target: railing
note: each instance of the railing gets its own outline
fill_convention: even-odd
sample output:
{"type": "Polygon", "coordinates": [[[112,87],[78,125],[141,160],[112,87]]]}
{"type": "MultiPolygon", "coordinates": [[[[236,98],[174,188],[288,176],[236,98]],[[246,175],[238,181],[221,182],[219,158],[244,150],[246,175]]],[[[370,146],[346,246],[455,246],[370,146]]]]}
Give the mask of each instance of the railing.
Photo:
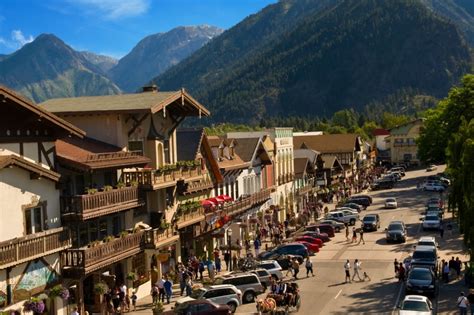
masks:
{"type": "Polygon", "coordinates": [[[168,183],[173,184],[176,180],[184,179],[184,180],[202,175],[202,171],[200,167],[193,168],[185,168],[173,170],[164,171],[160,171],[149,169],[140,170],[134,171],[125,171],[123,174],[123,182],[126,184],[138,183],[138,184],[150,187],[156,186],[168,183]]]}
{"type": "Polygon", "coordinates": [[[225,205],[222,210],[229,216],[235,215],[250,208],[255,205],[266,201],[270,198],[271,188],[268,188],[256,193],[255,193],[244,199],[231,204],[225,205]]]}
{"type": "Polygon", "coordinates": [[[145,241],[145,245],[148,247],[157,248],[162,244],[173,238],[173,237],[178,238],[178,234],[175,234],[174,230],[172,228],[168,228],[164,230],[160,229],[155,229],[146,231],[145,241]]]}
{"type": "Polygon", "coordinates": [[[89,154],[86,159],[86,162],[104,161],[108,161],[127,158],[139,156],[141,156],[141,152],[139,151],[120,151],[118,152],[109,152],[103,153],[89,154]]]}
{"type": "Polygon", "coordinates": [[[144,235],[145,231],[140,231],[128,235],[105,242],[98,243],[97,245],[86,248],[76,249],[70,249],[61,253],[61,265],[62,269],[67,271],[73,269],[80,274],[85,274],[89,272],[97,270],[109,264],[134,255],[141,251],[142,244],[144,243],[144,235]]]}
{"type": "Polygon", "coordinates": [[[72,196],[69,197],[65,196],[61,197],[61,211],[63,215],[76,215],[83,220],[133,208],[143,205],[145,201],[140,196],[138,187],[123,187],[125,188],[114,189],[109,191],[99,192],[93,194],[72,196]]]}
{"type": "Polygon", "coordinates": [[[71,246],[71,240],[69,230],[62,227],[30,235],[20,238],[0,243],[0,269],[2,269],[35,259],[63,250],[71,246]]]}
{"type": "Polygon", "coordinates": [[[406,142],[400,143],[396,142],[392,145],[395,147],[401,147],[408,146],[406,147],[411,146],[416,146],[417,144],[416,142],[412,142],[408,143],[406,142]]]}
{"type": "Polygon", "coordinates": [[[300,195],[302,195],[312,191],[313,186],[310,184],[308,184],[298,189],[297,193],[300,195]]]}
{"type": "Polygon", "coordinates": [[[214,185],[210,178],[206,178],[205,180],[201,180],[187,183],[186,190],[182,193],[191,193],[199,191],[213,188],[213,184],[214,185]]]}
{"type": "Polygon", "coordinates": [[[179,217],[177,221],[177,225],[179,229],[180,228],[185,227],[187,222],[190,222],[198,218],[204,218],[204,208],[202,207],[200,207],[195,210],[188,213],[182,213],[179,217]]]}

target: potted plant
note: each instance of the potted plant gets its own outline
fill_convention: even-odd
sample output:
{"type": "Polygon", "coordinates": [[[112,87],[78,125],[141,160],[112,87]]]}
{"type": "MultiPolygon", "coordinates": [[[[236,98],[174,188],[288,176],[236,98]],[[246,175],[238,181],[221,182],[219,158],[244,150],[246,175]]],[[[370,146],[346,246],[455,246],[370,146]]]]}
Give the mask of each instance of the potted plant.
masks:
{"type": "Polygon", "coordinates": [[[124,182],[120,181],[119,181],[116,186],[118,190],[119,189],[124,188],[126,186],[124,182]]]}
{"type": "Polygon", "coordinates": [[[127,231],[123,231],[120,233],[120,237],[123,238],[127,236],[128,236],[129,232],[127,231]]]}
{"type": "Polygon", "coordinates": [[[134,272],[129,272],[127,275],[127,279],[131,281],[134,281],[136,278],[136,273],[134,272]]]}
{"type": "Polygon", "coordinates": [[[107,243],[113,240],[114,238],[113,236],[109,235],[107,236],[103,239],[104,244],[105,243],[107,243]]]}
{"type": "Polygon", "coordinates": [[[88,195],[92,195],[98,192],[99,191],[95,188],[87,188],[86,191],[88,195]]]}
{"type": "Polygon", "coordinates": [[[163,230],[165,230],[169,228],[170,224],[171,223],[169,223],[164,220],[162,220],[160,224],[160,228],[163,230]]]}
{"type": "Polygon", "coordinates": [[[109,288],[107,284],[103,282],[99,282],[94,285],[94,292],[97,294],[102,296],[104,294],[109,290],[109,288]]]}
{"type": "Polygon", "coordinates": [[[106,185],[103,187],[103,191],[109,191],[113,190],[113,187],[110,185],[106,185]]]}
{"type": "Polygon", "coordinates": [[[152,310],[154,315],[158,314],[162,314],[164,310],[163,302],[159,301],[154,305],[153,306],[152,310]]]}
{"type": "Polygon", "coordinates": [[[134,180],[133,179],[130,183],[132,187],[138,187],[138,181],[134,180]]]}
{"type": "Polygon", "coordinates": [[[32,297],[30,300],[25,301],[24,305],[23,303],[24,311],[34,312],[32,313],[36,315],[39,314],[43,314],[43,313],[45,310],[45,305],[42,299],[32,297]]]}
{"type": "Polygon", "coordinates": [[[49,297],[52,298],[59,297],[63,299],[63,300],[67,300],[69,297],[69,292],[68,288],[63,287],[61,284],[59,284],[50,289],[49,293],[49,297]]]}

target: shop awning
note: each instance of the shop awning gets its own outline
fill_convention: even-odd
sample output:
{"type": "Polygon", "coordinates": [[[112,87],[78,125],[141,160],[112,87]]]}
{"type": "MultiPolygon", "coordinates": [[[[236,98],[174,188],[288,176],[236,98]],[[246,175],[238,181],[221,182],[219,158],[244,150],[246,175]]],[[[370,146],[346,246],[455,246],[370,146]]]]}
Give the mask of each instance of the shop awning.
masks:
{"type": "Polygon", "coordinates": [[[216,205],[215,203],[209,200],[202,200],[200,201],[202,206],[205,207],[211,207],[216,205]]]}
{"type": "Polygon", "coordinates": [[[225,201],[219,197],[212,197],[214,198],[210,198],[206,200],[213,202],[215,204],[224,203],[225,201]]]}
{"type": "Polygon", "coordinates": [[[231,197],[227,195],[221,195],[216,198],[218,198],[224,200],[226,202],[232,201],[235,200],[231,197]]]}

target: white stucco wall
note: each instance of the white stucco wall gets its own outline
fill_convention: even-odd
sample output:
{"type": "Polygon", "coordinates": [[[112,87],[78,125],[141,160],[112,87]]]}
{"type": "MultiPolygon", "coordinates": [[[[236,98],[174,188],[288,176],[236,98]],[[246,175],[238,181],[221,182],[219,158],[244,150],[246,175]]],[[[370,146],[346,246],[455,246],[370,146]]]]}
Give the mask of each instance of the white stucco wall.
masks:
{"type": "MultiPolygon", "coordinates": [[[[39,157],[39,151],[37,142],[33,142],[29,143],[23,143],[23,158],[31,162],[38,163],[43,167],[50,169],[50,168],[46,161],[47,161],[43,152],[41,155],[41,163],[39,163],[40,158],[39,157]]],[[[0,155],[15,155],[20,156],[20,143],[4,143],[0,149],[0,155]]],[[[56,144],[53,142],[42,142],[45,152],[52,148],[56,144]]],[[[48,155],[48,156],[53,166],[54,164],[54,151],[48,155]]]]}
{"type": "Polygon", "coordinates": [[[49,228],[55,228],[60,227],[59,191],[55,187],[55,182],[45,179],[31,180],[29,172],[16,167],[0,170],[0,199],[2,202],[0,209],[0,235],[0,241],[3,241],[18,237],[24,236],[24,220],[23,216],[22,205],[26,205],[31,204],[33,200],[37,198],[40,202],[47,201],[47,223],[49,228]]]}
{"type": "Polygon", "coordinates": [[[377,149],[381,150],[385,150],[389,147],[388,146],[385,140],[387,136],[388,135],[383,135],[381,136],[376,136],[376,145],[377,149]]]}

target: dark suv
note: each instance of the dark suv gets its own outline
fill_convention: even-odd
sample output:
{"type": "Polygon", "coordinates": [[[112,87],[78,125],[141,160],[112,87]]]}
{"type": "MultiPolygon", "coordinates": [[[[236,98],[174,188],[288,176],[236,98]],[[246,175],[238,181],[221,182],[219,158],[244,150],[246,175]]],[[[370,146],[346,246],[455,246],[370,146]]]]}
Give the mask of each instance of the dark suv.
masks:
{"type": "Polygon", "coordinates": [[[371,202],[369,198],[365,196],[352,196],[354,197],[350,197],[347,202],[359,204],[360,205],[365,209],[369,206],[370,206],[371,202]]]}
{"type": "Polygon", "coordinates": [[[275,254],[282,255],[294,255],[303,257],[304,259],[308,257],[309,256],[307,248],[302,244],[298,243],[289,243],[287,244],[283,244],[278,246],[270,251],[259,254],[259,258],[264,260],[268,259],[275,254]]]}
{"type": "Polygon", "coordinates": [[[364,217],[362,221],[362,227],[364,231],[377,231],[380,226],[380,218],[378,214],[369,214],[365,216],[364,217]]]}
{"type": "Polygon", "coordinates": [[[438,260],[437,251],[436,247],[432,246],[424,245],[417,245],[413,253],[410,264],[414,267],[419,266],[430,267],[435,273],[438,268],[438,260]]]}
{"type": "Polygon", "coordinates": [[[437,285],[436,276],[433,271],[429,268],[419,267],[413,267],[409,271],[406,282],[406,289],[405,291],[407,295],[411,293],[428,295],[433,296],[435,295],[437,289],[437,285]]]}

